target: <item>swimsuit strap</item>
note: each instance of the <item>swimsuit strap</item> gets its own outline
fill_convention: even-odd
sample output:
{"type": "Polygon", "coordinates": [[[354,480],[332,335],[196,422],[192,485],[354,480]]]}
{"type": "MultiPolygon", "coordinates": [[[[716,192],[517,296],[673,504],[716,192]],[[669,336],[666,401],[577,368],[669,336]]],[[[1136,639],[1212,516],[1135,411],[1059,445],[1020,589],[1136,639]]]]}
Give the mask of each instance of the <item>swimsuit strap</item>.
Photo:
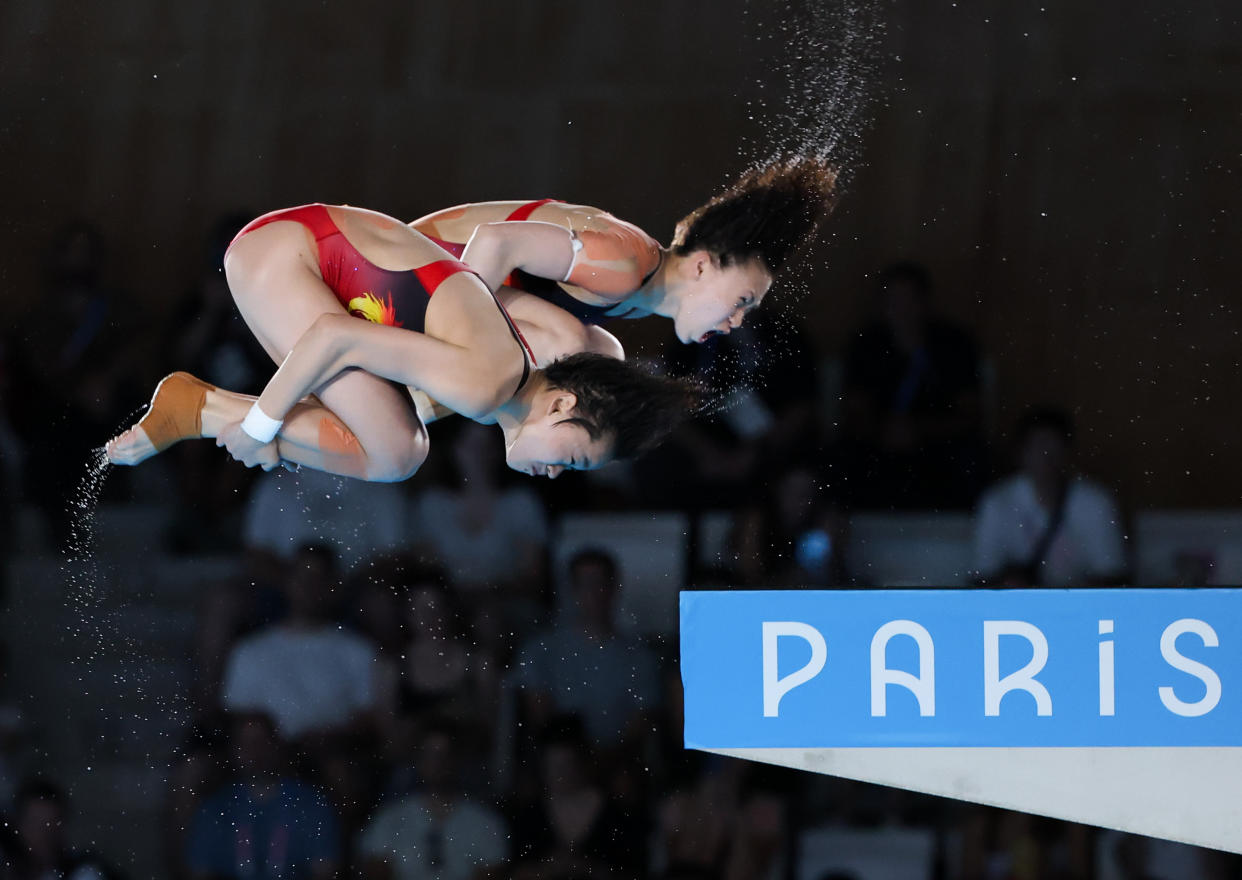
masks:
{"type": "Polygon", "coordinates": [[[531,366],[535,361],[533,352],[519,329],[495,294],[491,294],[495,302],[506,322],[513,337],[518,343],[523,354],[523,370],[521,378],[516,388],[515,393],[525,385],[529,378],[531,371],[531,366]]]}
{"type": "Polygon", "coordinates": [[[317,243],[341,232],[331,217],[325,204],[313,203],[305,205],[273,211],[263,215],[247,224],[237,234],[233,240],[235,242],[247,233],[277,221],[293,221],[301,224],[310,231],[317,243]]]}
{"type": "MultiPolygon", "coordinates": [[[[467,272],[478,277],[478,273],[459,260],[445,259],[430,263],[412,270],[430,298],[444,280],[460,272],[467,272]]],[[[528,343],[494,292],[489,291],[494,302],[504,318],[514,339],[518,342],[523,355],[523,373],[516,390],[520,390],[528,380],[535,357],[528,343]]]]}
{"type": "Polygon", "coordinates": [[[522,221],[527,220],[534,210],[543,205],[559,201],[560,200],[549,198],[534,201],[523,204],[513,211],[509,216],[504,219],[507,221],[522,221]]]}
{"type": "Polygon", "coordinates": [[[450,259],[441,259],[412,270],[430,297],[442,282],[453,275],[463,271],[478,275],[468,265],[458,260],[450,259]]]}

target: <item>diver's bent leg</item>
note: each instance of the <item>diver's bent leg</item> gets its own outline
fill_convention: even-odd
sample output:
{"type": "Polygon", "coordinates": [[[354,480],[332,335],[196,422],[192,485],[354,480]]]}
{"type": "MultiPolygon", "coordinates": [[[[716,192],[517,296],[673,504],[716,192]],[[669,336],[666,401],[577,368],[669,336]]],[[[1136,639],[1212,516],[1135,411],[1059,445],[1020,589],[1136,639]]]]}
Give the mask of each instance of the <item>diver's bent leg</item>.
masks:
{"type": "MultiPolygon", "coordinates": [[[[281,459],[338,475],[377,481],[398,481],[410,477],[426,457],[427,439],[421,424],[394,424],[384,417],[385,406],[377,404],[363,420],[370,435],[378,439],[370,444],[370,454],[347,423],[313,396],[296,405],[285,418],[277,437],[281,459]]],[[[216,437],[225,426],[242,420],[256,398],[217,388],[184,372],[167,376],[156,389],[149,411],[137,424],[108,444],[108,457],[114,464],[137,464],[183,439],[216,437]]],[[[373,377],[361,374],[349,383],[360,393],[377,392],[373,377]]],[[[378,384],[381,395],[396,390],[386,383],[378,384]]],[[[405,416],[410,405],[396,411],[405,416]]]]}

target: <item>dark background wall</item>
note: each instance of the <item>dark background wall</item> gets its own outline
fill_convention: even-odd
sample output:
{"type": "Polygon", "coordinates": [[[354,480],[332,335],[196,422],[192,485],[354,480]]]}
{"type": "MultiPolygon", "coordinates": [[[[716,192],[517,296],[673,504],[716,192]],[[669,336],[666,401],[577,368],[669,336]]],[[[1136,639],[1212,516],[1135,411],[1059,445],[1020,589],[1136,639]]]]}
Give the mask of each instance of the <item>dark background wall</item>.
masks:
{"type": "MultiPolygon", "coordinates": [[[[742,167],[766,134],[751,121],[753,102],[779,93],[787,73],[808,80],[781,45],[798,39],[784,5],[734,0],[633,0],[623,3],[520,2],[211,2],[12,0],[0,5],[0,159],[5,210],[0,321],[55,321],[56,304],[40,300],[42,257],[55,227],[75,216],[98,222],[110,240],[109,277],[127,292],[144,345],[202,265],[203,237],[218,213],[243,206],[255,213],[312,200],[348,202],[407,217],[470,199],[556,196],[600,205],[666,238],[674,221],[742,167]]],[[[1065,402],[1079,414],[1084,465],[1117,484],[1130,505],[1205,506],[1238,504],[1239,298],[1242,168],[1242,30],[1236,3],[1048,2],[881,4],[870,81],[876,99],[846,196],[804,278],[809,293],[799,306],[830,358],[862,314],[869,275],[895,257],[916,257],[931,266],[944,310],[977,328],[997,372],[1001,426],[1031,401],[1065,402]]],[[[829,32],[864,19],[828,3],[815,12],[829,32]]],[[[659,341],[665,327],[626,329],[635,346],[659,341]]]]}

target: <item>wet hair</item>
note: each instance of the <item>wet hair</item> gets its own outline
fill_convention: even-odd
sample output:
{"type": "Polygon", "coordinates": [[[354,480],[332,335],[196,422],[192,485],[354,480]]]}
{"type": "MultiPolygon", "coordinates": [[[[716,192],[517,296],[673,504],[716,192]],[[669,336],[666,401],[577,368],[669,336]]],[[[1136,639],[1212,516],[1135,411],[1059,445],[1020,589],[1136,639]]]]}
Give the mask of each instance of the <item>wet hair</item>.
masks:
{"type": "Polygon", "coordinates": [[[584,428],[592,439],[611,438],[613,459],[624,459],[636,457],[659,445],[700,403],[702,392],[698,385],[689,380],[654,375],[632,363],[593,353],[578,353],[557,360],[543,369],[543,375],[551,387],[573,393],[577,399],[572,414],[561,422],[579,425],[584,428]]]}
{"type": "Polygon", "coordinates": [[[704,248],[725,266],[758,258],[770,273],[775,274],[782,270],[790,254],[811,239],[820,220],[830,212],[835,201],[836,169],[824,160],[805,156],[796,156],[773,161],[766,165],[750,169],[723,191],[677,223],[671,248],[674,253],[682,255],[704,248]]]}
{"type": "Polygon", "coordinates": [[[1073,417],[1065,410],[1053,407],[1033,407],[1025,412],[1018,421],[1015,430],[1015,443],[1018,448],[1024,446],[1034,432],[1043,429],[1054,431],[1064,439],[1067,445],[1072,443],[1074,435],[1073,417]]]}

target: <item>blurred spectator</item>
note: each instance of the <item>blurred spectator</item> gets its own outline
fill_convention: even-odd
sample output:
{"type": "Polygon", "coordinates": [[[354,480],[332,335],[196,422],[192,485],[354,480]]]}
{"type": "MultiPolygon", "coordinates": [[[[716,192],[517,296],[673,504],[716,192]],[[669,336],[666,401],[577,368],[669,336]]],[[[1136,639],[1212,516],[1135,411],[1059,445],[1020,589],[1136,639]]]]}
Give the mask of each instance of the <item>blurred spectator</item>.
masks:
{"type": "Polygon", "coordinates": [[[1116,838],[1113,856],[1118,873],[1123,880],[1159,880],[1149,869],[1149,839],[1140,835],[1126,834],[1116,838]]]}
{"type": "Polygon", "coordinates": [[[259,475],[245,510],[243,541],[247,550],[266,552],[279,559],[289,559],[298,547],[307,543],[330,542],[336,547],[342,567],[348,572],[363,561],[397,551],[406,545],[411,537],[406,515],[406,501],[402,484],[380,483],[342,477],[303,467],[295,473],[282,469],[259,475]]]}
{"type": "Polygon", "coordinates": [[[645,874],[647,829],[642,811],[626,810],[592,774],[592,758],[579,720],[572,716],[553,721],[543,733],[538,753],[541,784],[539,795],[531,802],[516,803],[512,823],[514,878],[565,878],[613,875],[636,877],[645,874]]]}
{"type": "MultiPolygon", "coordinates": [[[[408,561],[394,576],[401,578],[396,619],[406,634],[397,651],[384,653],[377,688],[381,718],[419,718],[432,714],[458,722],[468,731],[481,731],[489,739],[495,729],[499,694],[500,661],[485,646],[470,638],[471,623],[465,602],[449,587],[447,576],[439,567],[408,561]]],[[[472,754],[488,754],[490,741],[468,742],[472,754]]]]}
{"type": "Polygon", "coordinates": [[[969,507],[983,486],[985,461],[981,422],[980,363],[977,342],[968,330],[932,312],[930,276],[921,265],[901,262],[879,275],[879,317],[859,331],[847,348],[843,368],[843,412],[835,459],[853,506],[871,508],[922,508],[969,507]]]}
{"type": "Polygon", "coordinates": [[[185,880],[189,876],[184,857],[188,830],[195,814],[206,797],[216,791],[223,782],[228,760],[228,734],[222,712],[195,722],[187,733],[170,767],[161,820],[166,875],[174,880],[185,880]]]}
{"type": "Polygon", "coordinates": [[[1242,856],[1224,851],[1193,846],[1168,840],[1118,832],[1101,830],[1094,833],[1096,859],[1094,880],[1182,880],[1187,877],[1196,880],[1235,880],[1242,875],[1242,856]]]}
{"type": "Polygon", "coordinates": [[[243,566],[236,575],[214,584],[201,595],[195,644],[197,676],[195,696],[200,712],[212,712],[220,706],[220,687],[225,665],[236,640],[242,634],[274,622],[285,614],[284,583],[288,575],[289,564],[269,551],[250,548],[239,555],[243,566]]]}
{"type": "Polygon", "coordinates": [[[826,587],[849,586],[855,582],[848,565],[846,552],[849,536],[849,516],[829,499],[821,476],[809,465],[794,465],[774,477],[761,498],[753,499],[755,506],[739,510],[735,516],[730,543],[736,555],[735,571],[741,586],[826,587]]]}
{"type": "Polygon", "coordinates": [[[503,818],[496,810],[465,797],[459,784],[459,747],[457,729],[447,722],[439,721],[427,724],[419,738],[418,765],[421,788],[418,793],[382,804],[361,836],[358,849],[362,876],[371,880],[420,880],[425,877],[440,880],[467,880],[486,876],[489,869],[507,860],[509,831],[503,818]]]}
{"type": "Polygon", "coordinates": [[[1085,880],[1093,876],[1091,861],[1091,829],[1086,826],[1016,812],[977,806],[966,820],[961,838],[963,880],[1085,880]]]}
{"type": "Polygon", "coordinates": [[[1174,576],[1168,586],[1175,587],[1202,587],[1211,585],[1215,566],[1215,555],[1209,552],[1194,550],[1180,550],[1175,552],[1174,559],[1174,576]]]}
{"type": "MultiPolygon", "coordinates": [[[[15,548],[17,535],[17,513],[19,500],[23,497],[23,466],[27,454],[16,427],[18,414],[15,393],[16,351],[8,332],[0,333],[0,561],[6,560],[15,548]]],[[[0,566],[0,593],[3,589],[6,566],[0,566]]]]}
{"type": "Polygon", "coordinates": [[[349,604],[347,614],[348,621],[358,633],[369,639],[384,660],[392,660],[400,655],[406,642],[405,597],[411,576],[417,579],[418,573],[424,566],[420,558],[397,554],[375,558],[352,573],[346,583],[346,596],[349,604]]]}
{"type": "Polygon", "coordinates": [[[340,839],[344,846],[341,856],[342,876],[351,876],[356,865],[356,853],[353,848],[358,835],[365,826],[378,798],[383,770],[380,753],[373,738],[360,733],[347,739],[335,741],[330,748],[322,749],[314,756],[314,762],[308,771],[315,780],[337,816],[340,830],[340,839]]]}
{"type": "Polygon", "coordinates": [[[330,604],[340,581],[333,552],[325,546],[311,544],[298,551],[284,584],[289,617],[239,640],[228,659],[222,689],[222,704],[229,710],[257,710],[272,714],[282,737],[312,746],[335,736],[345,736],[370,726],[374,701],[375,649],[366,639],[345,630],[331,619],[330,604]]]}
{"type": "Polygon", "coordinates": [[[93,853],[72,851],[67,842],[65,824],[69,817],[70,805],[67,794],[56,783],[33,777],[22,783],[16,796],[12,825],[5,823],[9,838],[6,843],[10,871],[4,875],[15,880],[109,880],[118,876],[114,869],[93,853]]]}
{"type": "Polygon", "coordinates": [[[1019,472],[988,489],[981,500],[976,518],[976,570],[983,583],[1013,586],[1078,586],[1118,584],[1125,580],[1127,565],[1122,526],[1115,500],[1107,489],[1074,473],[1071,459],[1073,424],[1068,412],[1052,409],[1032,409],[1022,417],[1015,432],[1019,472]]]}
{"type": "MultiPolygon", "coordinates": [[[[104,283],[106,247],[102,233],[92,224],[78,220],[60,229],[51,245],[46,288],[30,300],[56,316],[50,321],[42,314],[24,322],[22,343],[14,387],[21,390],[17,425],[27,451],[27,470],[40,476],[25,486],[29,498],[45,512],[53,540],[63,545],[69,540],[74,507],[68,503],[94,448],[102,446],[142,394],[137,385],[140,358],[145,354],[137,340],[143,339],[121,327],[122,310],[117,307],[118,295],[104,283]]],[[[114,490],[123,480],[110,481],[114,490]]]]}
{"type": "Polygon", "coordinates": [[[585,549],[574,555],[569,564],[567,618],[543,629],[522,646],[515,665],[515,678],[521,690],[524,710],[535,729],[541,729],[554,714],[577,714],[582,718],[593,741],[608,748],[645,732],[644,716],[658,698],[660,687],[656,655],[642,643],[619,635],[614,629],[618,585],[616,560],[604,550],[585,549]]]}
{"type": "MultiPolygon", "coordinates": [[[[203,264],[187,295],[178,301],[163,355],[163,372],[186,370],[213,384],[241,393],[258,394],[276,367],[250,331],[234,305],[223,271],[223,254],[235,234],[253,216],[247,213],[231,213],[218,218],[207,238],[203,264]]],[[[241,509],[257,471],[238,467],[210,443],[180,443],[171,451],[177,476],[178,499],[166,538],[171,549],[180,552],[214,552],[235,549],[241,537],[241,509]]]]}
{"type": "Polygon", "coordinates": [[[512,483],[504,461],[504,450],[491,427],[459,420],[454,437],[449,440],[455,473],[447,486],[431,486],[418,493],[414,502],[413,532],[421,549],[430,557],[442,562],[457,590],[478,600],[498,600],[504,606],[519,605],[514,617],[532,618],[544,593],[548,535],[547,519],[541,500],[531,486],[512,483]]]}
{"type": "Polygon", "coordinates": [[[19,780],[25,776],[30,761],[29,748],[32,743],[29,719],[26,711],[14,692],[10,677],[10,653],[7,645],[0,643],[0,813],[9,814],[13,806],[19,780]]]}
{"type": "Polygon", "coordinates": [[[262,712],[237,712],[230,719],[230,736],[236,780],[205,801],[195,814],[187,836],[186,859],[191,877],[218,880],[233,878],[280,878],[286,880],[335,877],[340,860],[340,836],[338,819],[322,794],[284,772],[280,741],[273,720],[262,712]]]}
{"type": "Polygon", "coordinates": [[[666,445],[635,462],[641,503],[649,506],[683,508],[689,504],[701,509],[728,507],[776,462],[814,455],[820,448],[816,409],[818,402],[817,370],[808,334],[800,321],[777,310],[765,308],[750,315],[744,325],[725,336],[716,336],[703,345],[666,347],[663,358],[672,375],[697,375],[716,394],[718,408],[687,423],[666,445]]]}
{"type": "Polygon", "coordinates": [[[766,786],[754,785],[759,773],[744,762],[729,758],[712,758],[705,762],[698,777],[666,797],[661,805],[656,840],[655,865],[666,878],[720,878],[724,880],[761,880],[773,875],[789,833],[789,820],[785,805],[787,799],[766,786]]]}

